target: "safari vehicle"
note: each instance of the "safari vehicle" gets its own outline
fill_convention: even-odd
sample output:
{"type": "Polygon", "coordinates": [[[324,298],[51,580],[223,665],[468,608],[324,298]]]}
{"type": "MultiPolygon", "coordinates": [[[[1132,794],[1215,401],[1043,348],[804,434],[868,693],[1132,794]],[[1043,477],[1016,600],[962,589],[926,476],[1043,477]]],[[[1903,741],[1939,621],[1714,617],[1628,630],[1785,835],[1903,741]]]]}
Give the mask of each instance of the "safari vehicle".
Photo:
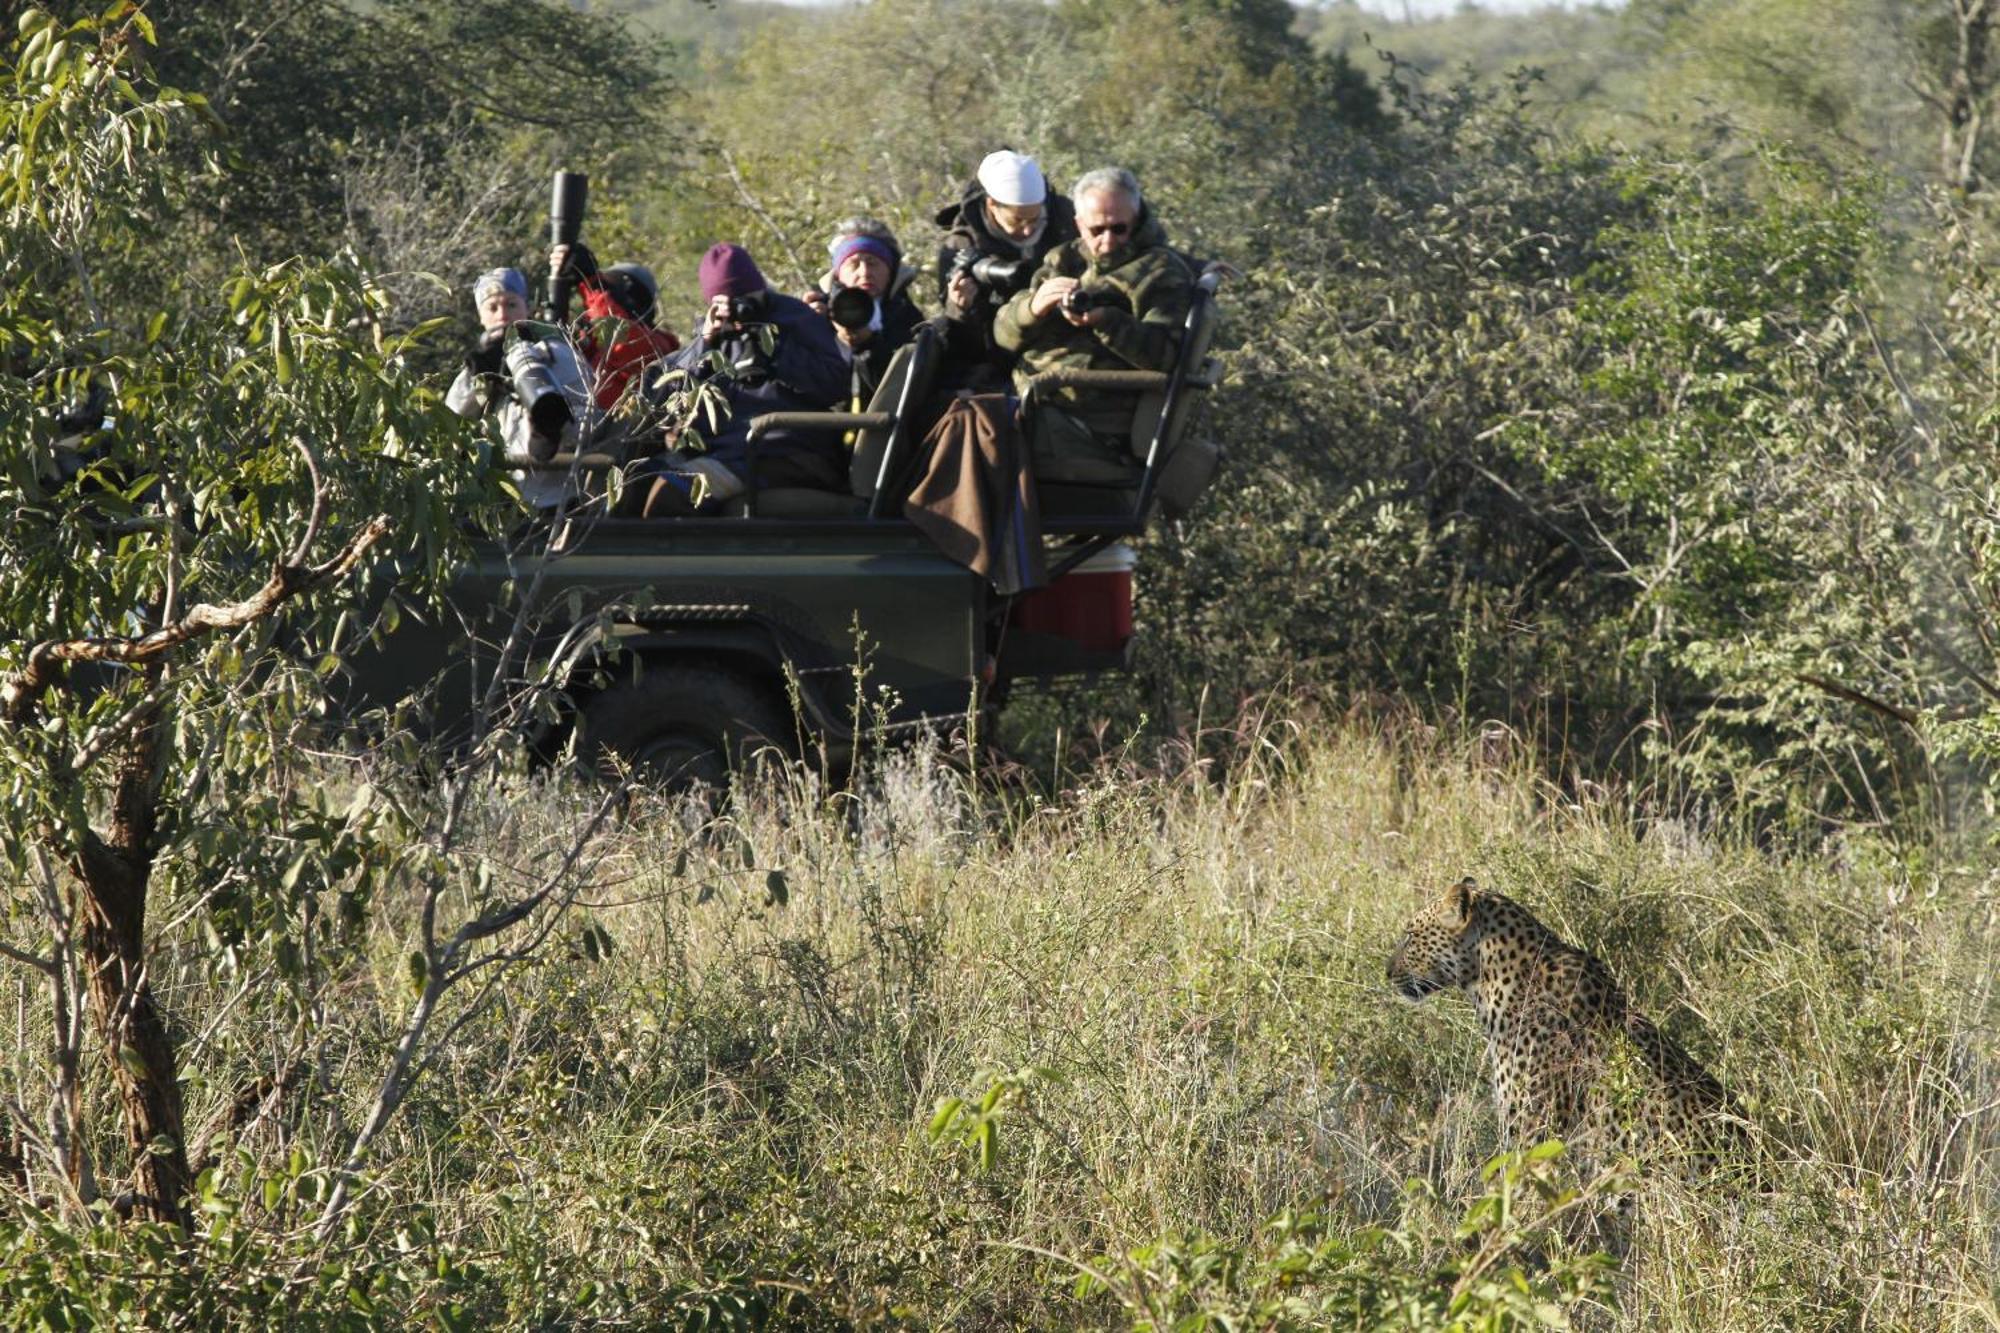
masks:
{"type": "Polygon", "coordinates": [[[444,737],[466,734],[510,631],[526,635],[507,686],[555,685],[556,707],[543,709],[532,740],[544,756],[572,753],[599,771],[629,765],[654,778],[719,782],[748,747],[821,748],[836,766],[845,762],[863,728],[905,729],[962,722],[1017,680],[1103,672],[1127,665],[1132,641],[1132,548],[1156,506],[1182,511],[1213,478],[1217,449],[1188,433],[1193,403],[1219,379],[1210,354],[1216,274],[1200,281],[1173,370],[1060,372],[1030,390],[1071,385],[1129,393],[1134,401],[1133,453],[1143,464],[1135,488],[1039,484],[1047,585],[1011,598],[939,551],[900,511],[922,466],[920,406],[928,399],[942,349],[927,329],[897,354],[865,413],[772,414],[753,423],[753,437],[777,424],[857,432],[848,494],[769,488],[742,499],[725,516],[627,520],[582,510],[525,551],[486,541],[453,581],[445,621],[403,607],[403,625],[354,676],[363,703],[398,698],[429,685],[431,727],[444,737]]]}

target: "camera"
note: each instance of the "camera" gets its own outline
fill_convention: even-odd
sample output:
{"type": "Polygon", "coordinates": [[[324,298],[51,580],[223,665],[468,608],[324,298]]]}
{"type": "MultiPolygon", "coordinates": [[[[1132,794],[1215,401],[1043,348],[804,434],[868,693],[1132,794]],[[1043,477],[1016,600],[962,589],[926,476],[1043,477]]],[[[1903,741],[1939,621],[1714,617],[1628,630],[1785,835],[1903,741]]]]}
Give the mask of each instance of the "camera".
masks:
{"type": "Polygon", "coordinates": [[[1099,298],[1085,288],[1078,287],[1066,292],[1061,301],[1061,309],[1065,315],[1079,317],[1086,314],[1101,304],[1099,298]]]}
{"type": "Polygon", "coordinates": [[[509,380],[516,399],[526,411],[531,429],[530,450],[537,457],[551,456],[564,429],[573,419],[573,413],[553,358],[538,344],[518,336],[506,347],[505,360],[509,380]]]}
{"type": "Polygon", "coordinates": [[[999,294],[1010,294],[1024,284],[1037,265],[1030,259],[983,255],[972,249],[960,249],[955,252],[949,276],[969,275],[977,283],[999,294]]]}
{"type": "Polygon", "coordinates": [[[826,300],[826,314],[832,322],[851,332],[866,329],[874,320],[876,300],[863,289],[835,283],[826,300]]]}
{"type": "Polygon", "coordinates": [[[741,296],[723,297],[722,322],[737,326],[765,322],[768,316],[769,304],[769,291],[763,291],[741,296]]]}

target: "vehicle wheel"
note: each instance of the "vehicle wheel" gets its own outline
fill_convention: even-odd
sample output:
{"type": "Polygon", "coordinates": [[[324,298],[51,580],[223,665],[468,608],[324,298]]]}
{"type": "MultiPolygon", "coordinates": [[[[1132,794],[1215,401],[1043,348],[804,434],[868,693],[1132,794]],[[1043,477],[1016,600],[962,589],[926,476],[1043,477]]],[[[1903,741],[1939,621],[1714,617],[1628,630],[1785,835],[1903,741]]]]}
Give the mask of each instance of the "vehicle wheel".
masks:
{"type": "Polygon", "coordinates": [[[786,714],[767,693],[741,675],[717,668],[664,665],[643,669],[637,679],[620,680],[584,702],[577,723],[577,755],[585,771],[612,781],[628,766],[641,780],[670,788],[725,787],[730,773],[752,761],[759,752],[773,748],[790,755],[793,729],[786,714]]]}

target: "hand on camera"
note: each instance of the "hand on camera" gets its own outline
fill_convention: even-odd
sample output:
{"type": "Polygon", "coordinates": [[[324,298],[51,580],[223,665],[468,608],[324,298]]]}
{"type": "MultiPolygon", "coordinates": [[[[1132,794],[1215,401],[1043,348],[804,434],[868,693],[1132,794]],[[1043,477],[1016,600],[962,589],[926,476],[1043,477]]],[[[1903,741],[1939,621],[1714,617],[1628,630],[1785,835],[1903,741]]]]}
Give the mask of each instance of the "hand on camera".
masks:
{"type": "Polygon", "coordinates": [[[508,327],[502,325],[483,331],[474,348],[467,356],[466,363],[471,372],[478,376],[496,377],[501,376],[504,362],[504,343],[508,327]]]}
{"type": "Polygon", "coordinates": [[[733,313],[733,300],[725,295],[720,295],[712,299],[705,313],[701,330],[701,337],[712,342],[726,333],[735,330],[738,325],[733,313]]]}
{"type": "Polygon", "coordinates": [[[946,297],[948,305],[954,312],[961,313],[972,310],[977,302],[980,290],[978,284],[967,271],[959,271],[952,276],[947,287],[946,297]]]}
{"type": "MultiPolygon", "coordinates": [[[[1045,318],[1051,313],[1059,309],[1070,292],[1076,290],[1080,284],[1078,279],[1070,277],[1056,277],[1048,280],[1035,290],[1030,302],[1030,314],[1037,320],[1045,318]]],[[[1071,323],[1078,323],[1073,317],[1071,323]]]]}
{"type": "Polygon", "coordinates": [[[573,281],[577,281],[594,276],[598,271],[598,266],[590,249],[581,242],[558,244],[551,248],[549,273],[552,281],[567,277],[573,281]]]}

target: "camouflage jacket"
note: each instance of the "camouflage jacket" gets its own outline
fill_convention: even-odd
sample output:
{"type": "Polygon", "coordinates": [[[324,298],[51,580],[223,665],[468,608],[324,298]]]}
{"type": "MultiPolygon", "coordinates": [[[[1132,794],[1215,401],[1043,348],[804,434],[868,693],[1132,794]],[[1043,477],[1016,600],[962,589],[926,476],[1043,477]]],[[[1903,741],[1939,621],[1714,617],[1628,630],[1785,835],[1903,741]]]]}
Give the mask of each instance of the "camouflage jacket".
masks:
{"type": "MultiPolygon", "coordinates": [[[[995,325],[996,343],[1019,356],[1018,379],[1059,368],[1170,371],[1178,353],[1197,278],[1191,264],[1168,244],[1164,227],[1147,211],[1142,212],[1130,242],[1100,262],[1090,258],[1079,238],[1051,251],[1027,287],[998,312],[995,325]],[[1076,277],[1097,302],[1110,307],[1110,319],[1095,328],[1076,327],[1055,311],[1037,321],[1029,313],[1033,294],[1045,281],[1058,276],[1076,277]]],[[[1096,429],[1121,432],[1130,421],[1132,397],[1071,390],[1057,396],[1096,429]]]]}

